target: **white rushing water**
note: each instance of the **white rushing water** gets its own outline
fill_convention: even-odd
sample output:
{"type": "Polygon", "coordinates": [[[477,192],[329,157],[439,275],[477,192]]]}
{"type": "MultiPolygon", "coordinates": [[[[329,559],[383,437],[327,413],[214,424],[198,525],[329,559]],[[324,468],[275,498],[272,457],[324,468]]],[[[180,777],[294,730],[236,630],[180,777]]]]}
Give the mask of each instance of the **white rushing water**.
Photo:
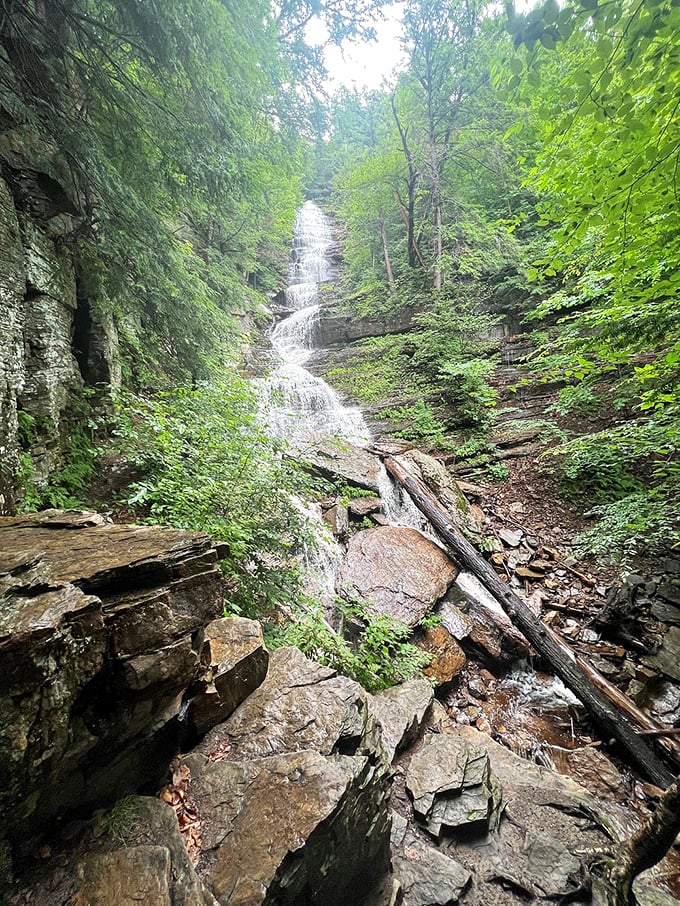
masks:
{"type": "MultiPolygon", "coordinates": [[[[300,209],[294,227],[294,243],[287,274],[286,305],[290,313],[275,326],[270,337],[277,359],[274,369],[263,387],[263,418],[272,433],[287,440],[292,447],[302,451],[317,440],[335,437],[340,441],[362,445],[370,440],[370,430],[360,409],[345,405],[339,394],[322,379],[314,375],[305,367],[313,353],[315,329],[321,307],[321,287],[333,279],[330,252],[333,241],[329,220],[315,203],[308,201],[300,209]]],[[[335,576],[344,556],[343,551],[322,519],[319,506],[296,500],[295,504],[309,521],[317,541],[312,549],[304,554],[307,590],[321,600],[331,613],[335,592],[335,576]]],[[[409,496],[392,481],[381,464],[379,488],[385,514],[391,524],[422,528],[424,520],[409,496]]]]}
{"type": "Polygon", "coordinates": [[[332,272],[329,251],[333,241],[329,220],[315,203],[308,201],[300,209],[294,226],[294,245],[288,270],[288,286],[286,290],[286,304],[291,313],[274,327],[270,337],[279,361],[268,381],[266,421],[274,434],[287,439],[293,446],[300,447],[321,437],[336,436],[345,441],[364,443],[370,438],[370,432],[360,408],[345,406],[338,393],[322,379],[315,376],[304,367],[312,354],[315,326],[319,316],[321,286],[331,280],[332,272]]]}

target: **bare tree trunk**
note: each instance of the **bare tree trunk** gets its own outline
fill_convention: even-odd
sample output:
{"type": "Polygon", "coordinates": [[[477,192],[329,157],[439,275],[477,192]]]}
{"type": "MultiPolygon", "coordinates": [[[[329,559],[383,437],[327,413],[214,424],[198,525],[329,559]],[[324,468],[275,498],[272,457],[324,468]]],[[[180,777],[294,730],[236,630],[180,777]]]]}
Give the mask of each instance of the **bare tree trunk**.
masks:
{"type": "Polygon", "coordinates": [[[440,292],[442,287],[442,263],[443,253],[441,183],[441,168],[436,145],[436,139],[433,128],[430,140],[431,144],[430,153],[430,161],[432,185],[432,195],[434,211],[434,265],[433,286],[434,292],[440,292]]]}
{"type": "Polygon", "coordinates": [[[408,129],[403,126],[396,107],[395,96],[394,92],[391,96],[391,104],[393,115],[399,134],[407,166],[408,174],[407,184],[408,194],[405,223],[407,228],[407,241],[408,263],[411,268],[415,267],[418,260],[422,266],[423,262],[415,238],[415,196],[418,179],[418,174],[413,155],[409,146],[407,138],[408,129]]]}
{"type": "Polygon", "coordinates": [[[441,291],[442,285],[442,265],[443,249],[442,226],[442,211],[440,197],[435,198],[435,219],[434,223],[435,233],[435,265],[433,285],[435,292],[441,291]]]}
{"type": "Polygon", "coordinates": [[[419,247],[418,241],[415,237],[413,216],[409,214],[398,192],[395,189],[394,195],[399,207],[402,219],[407,229],[409,257],[409,266],[414,267],[416,259],[423,268],[425,263],[419,247]],[[413,263],[411,260],[411,255],[413,255],[413,263]]]}
{"type": "Polygon", "coordinates": [[[396,289],[394,275],[389,254],[388,241],[384,216],[381,212],[379,219],[381,237],[383,254],[388,283],[391,293],[395,293],[396,289]]]}
{"type": "Polygon", "coordinates": [[[608,877],[612,888],[609,906],[634,906],[635,900],[632,891],[632,886],[637,876],[643,871],[653,866],[663,858],[673,844],[680,831],[680,779],[676,778],[674,782],[666,791],[655,810],[643,825],[627,840],[622,843],[615,853],[613,867],[608,877]]]}
{"type": "MultiPolygon", "coordinates": [[[[389,457],[384,460],[386,468],[408,492],[418,507],[434,526],[454,559],[471,570],[476,575],[531,644],[551,665],[557,674],[583,703],[608,735],[615,737],[628,752],[642,774],[664,789],[673,782],[674,777],[655,752],[638,733],[635,725],[627,715],[623,714],[593,682],[594,668],[590,668],[590,676],[584,671],[570,647],[552,630],[536,617],[521,599],[499,577],[490,565],[455,528],[448,513],[399,463],[389,457]]],[[[602,684],[607,684],[605,678],[601,677],[602,684]]]]}

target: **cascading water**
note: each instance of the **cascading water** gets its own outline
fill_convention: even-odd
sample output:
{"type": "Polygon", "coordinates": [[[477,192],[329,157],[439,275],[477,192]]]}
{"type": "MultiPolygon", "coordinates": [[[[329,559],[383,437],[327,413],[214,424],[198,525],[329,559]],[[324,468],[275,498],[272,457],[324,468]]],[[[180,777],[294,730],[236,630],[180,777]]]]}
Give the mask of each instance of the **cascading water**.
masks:
{"type": "MultiPolygon", "coordinates": [[[[313,352],[315,329],[320,310],[320,287],[333,278],[330,255],[333,239],[328,219],[313,202],[306,202],[299,212],[294,229],[294,245],[289,266],[286,299],[289,315],[276,325],[270,336],[278,360],[266,386],[266,420],[271,431],[299,450],[319,440],[335,436],[341,442],[366,443],[370,438],[370,431],[360,409],[344,405],[339,395],[320,378],[316,377],[305,367],[313,352]]],[[[520,665],[506,678],[497,691],[499,713],[497,722],[514,723],[518,726],[516,747],[530,755],[541,733],[532,733],[527,714],[534,704],[542,710],[553,709],[563,712],[575,702],[557,679],[539,678],[527,665],[520,665]]],[[[308,590],[323,603],[329,620],[333,618],[335,591],[335,576],[343,557],[342,549],[332,536],[322,519],[319,505],[295,502],[314,528],[317,541],[304,557],[308,590]]],[[[391,524],[415,528],[437,544],[441,543],[407,493],[393,483],[383,466],[379,481],[379,491],[385,515],[391,524]]],[[[462,593],[499,615],[500,605],[470,572],[462,571],[455,582],[462,593]]]]}
{"type": "MultiPolygon", "coordinates": [[[[290,314],[278,323],[269,335],[278,360],[265,386],[263,416],[272,433],[287,440],[293,448],[302,449],[316,440],[336,437],[339,441],[363,444],[370,440],[370,431],[360,408],[345,406],[338,393],[320,378],[310,373],[305,366],[312,354],[315,329],[320,310],[320,287],[333,278],[330,254],[333,239],[329,221],[317,205],[308,200],[300,209],[294,227],[294,243],[288,270],[288,284],[285,295],[290,314]]],[[[306,557],[308,589],[326,603],[332,602],[334,594],[334,578],[343,556],[342,550],[323,523],[317,506],[297,502],[315,529],[317,540],[314,552],[306,557]]],[[[386,517],[394,524],[422,528],[423,519],[408,495],[395,486],[381,465],[380,492],[386,517]]]]}
{"type": "Polygon", "coordinates": [[[320,312],[320,286],[331,280],[332,272],[329,251],[333,241],[329,221],[317,205],[308,200],[300,209],[294,226],[294,245],[289,266],[286,302],[291,314],[276,325],[270,336],[271,341],[279,361],[268,381],[268,400],[266,420],[274,434],[287,439],[293,446],[300,447],[321,437],[336,436],[342,440],[363,444],[371,434],[359,408],[345,406],[340,397],[326,382],[310,373],[304,366],[311,356],[315,325],[320,312]]]}

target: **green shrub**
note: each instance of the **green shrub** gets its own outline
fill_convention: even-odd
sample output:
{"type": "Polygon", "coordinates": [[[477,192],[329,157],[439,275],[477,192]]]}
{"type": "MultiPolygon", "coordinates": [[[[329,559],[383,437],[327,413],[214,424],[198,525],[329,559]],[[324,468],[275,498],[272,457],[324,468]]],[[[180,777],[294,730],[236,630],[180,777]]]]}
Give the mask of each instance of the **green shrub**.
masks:
{"type": "Polygon", "coordinates": [[[640,491],[608,504],[598,506],[589,511],[587,515],[595,517],[599,520],[598,524],[581,534],[578,539],[579,553],[584,556],[605,556],[613,560],[627,560],[639,553],[660,554],[680,546],[680,482],[675,481],[651,491],[640,491]]]}
{"type": "Polygon", "coordinates": [[[363,627],[356,642],[352,643],[335,632],[325,623],[320,607],[310,607],[300,612],[297,619],[276,630],[269,640],[274,646],[293,645],[314,660],[353,678],[369,691],[388,687],[418,674],[431,660],[430,656],[408,641],[412,631],[404,623],[390,616],[372,614],[355,603],[350,605],[340,601],[339,606],[346,616],[363,627]]]}
{"type": "Polygon", "coordinates": [[[283,454],[283,442],[267,436],[259,422],[256,396],[248,383],[232,371],[225,373],[221,383],[203,384],[194,389],[183,388],[148,398],[128,395],[119,401],[116,433],[121,452],[141,469],[144,476],[130,487],[125,501],[131,506],[144,508],[150,520],[186,529],[206,531],[229,548],[222,568],[236,586],[231,604],[255,616],[274,609],[279,600],[292,600],[300,589],[296,555],[314,542],[308,522],[293,495],[304,487],[305,479],[300,469],[283,454]]]}

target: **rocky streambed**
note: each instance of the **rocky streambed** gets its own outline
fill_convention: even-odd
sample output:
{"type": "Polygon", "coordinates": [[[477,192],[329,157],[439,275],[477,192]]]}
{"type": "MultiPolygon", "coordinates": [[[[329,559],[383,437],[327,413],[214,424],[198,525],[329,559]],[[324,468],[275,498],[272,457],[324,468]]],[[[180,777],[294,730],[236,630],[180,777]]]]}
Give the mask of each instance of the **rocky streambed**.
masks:
{"type": "MultiPolygon", "coordinates": [[[[153,527],[113,525],[97,514],[49,512],[0,520],[1,636],[0,640],[5,896],[15,905],[48,904],[207,906],[234,904],[347,904],[423,906],[458,902],[483,906],[545,901],[607,902],[597,885],[590,891],[588,866],[594,854],[629,834],[641,817],[626,799],[624,776],[615,777],[616,796],[600,797],[548,768],[520,758],[491,737],[503,738],[502,718],[490,708],[502,680],[488,669],[527,653],[527,644],[508,622],[506,627],[435,542],[413,528],[386,525],[379,497],[326,500],[326,516],[348,548],[336,585],[384,612],[398,614],[413,626],[434,608],[442,621],[420,633],[420,643],[434,653],[430,680],[414,680],[374,694],[290,647],[267,653],[258,623],[222,616],[224,590],[215,564],[219,555],[206,536],[153,527]]],[[[435,460],[402,451],[424,482],[434,483],[467,533],[481,532],[480,517],[435,460]]],[[[639,903],[676,903],[658,883],[676,870],[669,859],[637,882],[639,903]]],[[[363,475],[347,446],[343,455],[316,454],[359,487],[378,489],[375,473],[363,475]]]]}

